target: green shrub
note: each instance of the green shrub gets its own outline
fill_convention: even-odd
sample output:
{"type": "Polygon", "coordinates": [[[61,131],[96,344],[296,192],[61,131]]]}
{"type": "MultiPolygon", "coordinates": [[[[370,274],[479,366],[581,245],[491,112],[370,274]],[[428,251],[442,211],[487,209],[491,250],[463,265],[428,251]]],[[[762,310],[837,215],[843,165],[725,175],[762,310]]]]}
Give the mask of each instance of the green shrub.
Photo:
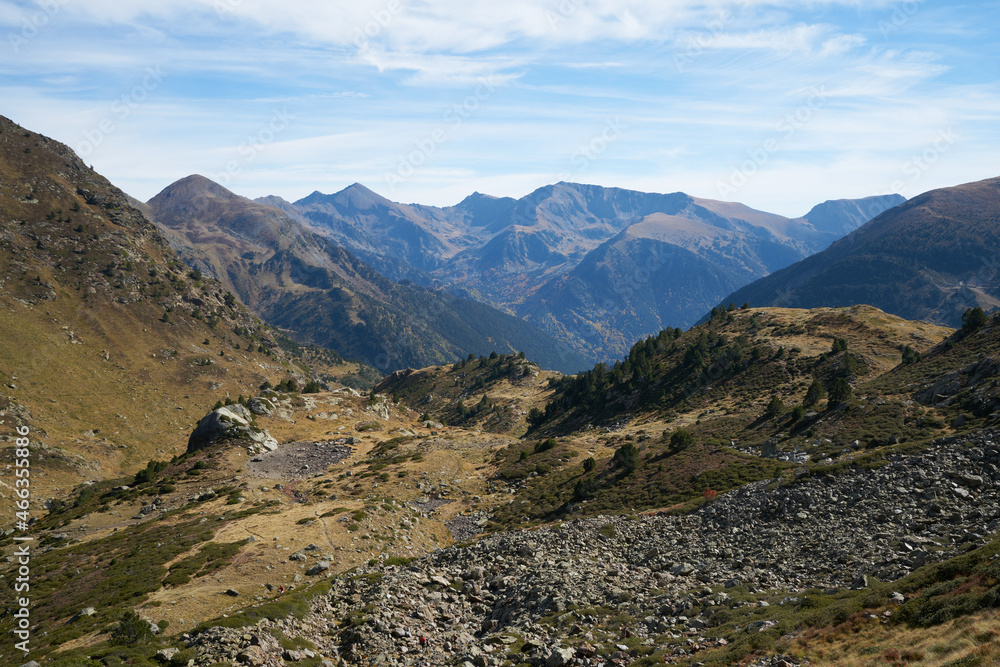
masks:
{"type": "Polygon", "coordinates": [[[635,445],[631,443],[626,443],[615,451],[612,462],[615,467],[623,470],[625,474],[632,473],[638,466],[640,457],[639,452],[635,445]]]}
{"type": "Polygon", "coordinates": [[[537,442],[534,446],[534,452],[539,453],[547,451],[553,449],[557,444],[555,440],[551,438],[541,441],[537,442]]]}
{"type": "Polygon", "coordinates": [[[670,445],[670,451],[675,453],[691,447],[694,443],[694,437],[690,432],[683,428],[679,428],[671,434],[669,441],[670,445]]]}
{"type": "Polygon", "coordinates": [[[109,642],[113,645],[133,645],[150,640],[154,635],[149,623],[143,619],[134,611],[128,610],[119,615],[119,623],[111,632],[109,642]]]}
{"type": "Polygon", "coordinates": [[[389,566],[400,566],[404,567],[410,564],[414,559],[414,558],[403,557],[399,556],[392,556],[394,557],[389,557],[384,561],[384,565],[389,566]]]}

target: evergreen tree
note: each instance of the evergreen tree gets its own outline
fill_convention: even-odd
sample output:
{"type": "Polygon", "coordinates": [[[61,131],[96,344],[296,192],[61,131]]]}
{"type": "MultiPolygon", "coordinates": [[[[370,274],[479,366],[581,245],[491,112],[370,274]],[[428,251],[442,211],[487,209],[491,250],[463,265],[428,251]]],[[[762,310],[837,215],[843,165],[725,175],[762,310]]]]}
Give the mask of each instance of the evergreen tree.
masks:
{"type": "Polygon", "coordinates": [[[848,353],[844,355],[843,362],[842,372],[845,377],[851,376],[855,376],[859,373],[859,368],[856,357],[852,354],[848,353]]]}
{"type": "Polygon", "coordinates": [[[988,320],[983,307],[977,307],[966,310],[962,317],[962,330],[967,333],[973,333],[985,326],[988,320]]]}
{"type": "Polygon", "coordinates": [[[828,390],[829,402],[829,406],[832,407],[849,400],[853,394],[852,389],[848,381],[842,377],[837,377],[832,381],[828,390]]]}
{"type": "Polygon", "coordinates": [[[784,409],[784,405],[780,398],[774,395],[769,402],[765,410],[765,416],[769,418],[780,415],[784,409]]]}
{"type": "Polygon", "coordinates": [[[670,435],[670,451],[675,453],[691,447],[694,443],[694,439],[691,433],[685,429],[679,428],[670,435]]]}
{"type": "Polygon", "coordinates": [[[540,409],[536,407],[532,407],[529,411],[527,416],[527,420],[528,424],[533,426],[539,424],[544,418],[544,413],[540,409]]]}
{"type": "Polygon", "coordinates": [[[629,474],[637,468],[639,463],[639,452],[635,445],[631,443],[626,443],[615,451],[613,458],[613,465],[623,470],[625,474],[629,474]]]}
{"type": "Polygon", "coordinates": [[[825,387],[817,380],[813,380],[806,393],[802,404],[807,407],[812,406],[816,404],[825,397],[827,393],[825,387]]]}

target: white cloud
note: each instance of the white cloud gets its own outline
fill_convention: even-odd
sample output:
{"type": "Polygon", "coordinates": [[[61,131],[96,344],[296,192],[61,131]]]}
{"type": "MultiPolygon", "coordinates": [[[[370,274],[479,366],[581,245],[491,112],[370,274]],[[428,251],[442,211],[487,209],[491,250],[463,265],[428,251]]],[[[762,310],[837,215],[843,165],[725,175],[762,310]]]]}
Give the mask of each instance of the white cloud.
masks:
{"type": "MultiPolygon", "coordinates": [[[[387,196],[384,175],[437,128],[448,132],[431,157],[392,193],[393,199],[453,204],[473,190],[519,197],[558,178],[610,117],[627,118],[628,130],[572,179],[609,185],[717,198],[716,183],[776,133],[780,121],[802,109],[817,86],[827,99],[781,146],[735,196],[756,207],[796,216],[824,198],[873,194],[942,127],[953,126],[963,139],[910,189],[989,176],[1000,141],[1000,90],[996,75],[981,64],[996,59],[997,47],[972,19],[950,18],[940,38],[926,7],[888,38],[879,34],[878,21],[891,16],[898,3],[845,0],[533,0],[399,0],[358,0],[350,3],[250,0],[75,0],[15,57],[0,58],[0,113],[75,146],[108,114],[112,103],[133,88],[147,66],[163,65],[166,82],[86,159],[127,190],[147,199],[171,181],[194,172],[217,174],[276,107],[288,107],[296,120],[232,176],[231,188],[246,195],[279,194],[293,200],[319,188],[329,192],[359,180],[387,196]],[[485,77],[497,88],[455,127],[444,121],[447,111],[474,95],[485,77]],[[674,64],[678,54],[691,60],[682,72],[674,64]]],[[[36,4],[0,1],[0,22],[18,20],[36,4]]]]}

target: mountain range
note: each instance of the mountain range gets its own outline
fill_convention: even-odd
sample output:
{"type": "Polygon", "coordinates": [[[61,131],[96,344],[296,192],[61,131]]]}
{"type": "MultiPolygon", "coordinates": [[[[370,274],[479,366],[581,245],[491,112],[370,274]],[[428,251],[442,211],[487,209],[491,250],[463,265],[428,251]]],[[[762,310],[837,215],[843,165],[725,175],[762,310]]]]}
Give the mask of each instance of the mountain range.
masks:
{"type": "Polygon", "coordinates": [[[335,350],[348,359],[358,359],[383,371],[453,362],[470,354],[523,352],[547,367],[572,373],[588,365],[585,359],[531,324],[481,303],[409,281],[398,282],[386,278],[329,238],[315,234],[277,208],[248,200],[197,174],[174,183],[145,204],[149,216],[161,227],[175,250],[192,266],[218,279],[246,304],[271,324],[294,334],[297,338],[335,350]]]}
{"type": "Polygon", "coordinates": [[[967,309],[978,306],[988,311],[1000,305],[1000,177],[929,191],[885,212],[817,254],[735,291],[725,301],[748,302],[753,306],[775,305],[795,307],[838,306],[865,303],[908,319],[918,319],[959,326],[967,309]]]}
{"type": "Polygon", "coordinates": [[[532,322],[591,360],[621,357],[635,339],[669,326],[690,326],[729,292],[817,252],[877,214],[905,200],[899,194],[824,202],[797,220],[759,211],[740,204],[702,199],[681,193],[657,194],[563,182],[541,188],[518,200],[474,193],[455,206],[441,208],[392,202],[357,183],[331,196],[316,192],[292,204],[273,195],[256,201],[278,207],[316,232],[332,239],[387,276],[445,288],[500,308],[532,322]]]}
{"type": "MultiPolygon", "coordinates": [[[[7,465],[0,496],[9,513],[0,526],[0,579],[31,581],[0,621],[0,635],[29,635],[30,656],[0,645],[3,663],[85,667],[184,665],[440,665],[596,667],[600,665],[985,665],[1000,657],[997,609],[1000,604],[1000,316],[967,309],[960,330],[901,318],[864,304],[806,309],[726,305],[686,331],[672,326],[633,342],[622,359],[567,377],[514,352],[515,336],[540,335],[519,319],[417,282],[439,280],[431,263],[394,282],[288,213],[241,197],[199,176],[182,180],[145,204],[135,203],[61,144],[0,117],[0,453],[7,465]],[[325,350],[297,345],[262,316],[304,338],[326,336],[339,347],[399,341],[400,361],[444,358],[449,362],[394,372],[368,393],[343,377],[364,370],[325,350]],[[507,354],[457,356],[475,336],[509,345],[507,354]]],[[[784,269],[827,301],[857,282],[872,296],[877,280],[903,293],[895,307],[934,305],[957,279],[948,307],[988,305],[996,293],[996,179],[929,193],[885,212],[818,254],[784,269]]],[[[772,242],[807,224],[687,197],[688,214],[655,212],[574,254],[582,267],[597,249],[617,239],[590,263],[632,261],[627,271],[648,271],[664,254],[641,255],[636,239],[710,248],[728,270],[768,261],[807,241],[772,242]]],[[[835,236],[858,203],[837,201],[817,208],[808,227],[835,236]]],[[[523,249],[542,267],[553,259],[522,229],[523,249]]],[[[558,185],[565,204],[587,186],[558,185]]]]}

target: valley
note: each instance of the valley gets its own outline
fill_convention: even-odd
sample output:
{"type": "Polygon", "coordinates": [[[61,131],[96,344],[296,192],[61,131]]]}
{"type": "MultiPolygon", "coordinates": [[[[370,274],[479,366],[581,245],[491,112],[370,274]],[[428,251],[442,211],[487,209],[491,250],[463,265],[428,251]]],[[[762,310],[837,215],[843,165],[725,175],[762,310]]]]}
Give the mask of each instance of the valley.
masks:
{"type": "Polygon", "coordinates": [[[904,201],[899,195],[827,201],[796,220],[756,210],[740,204],[696,198],[683,193],[657,194],[561,182],[516,200],[474,193],[453,207],[442,208],[394,203],[357,183],[331,196],[316,192],[294,204],[273,196],[257,200],[281,209],[319,234],[331,238],[389,277],[447,289],[515,314],[532,323],[592,361],[622,356],[634,341],[670,326],[689,327],[733,289],[784,267],[822,249],[881,212],[904,201]]]}
{"type": "MultiPolygon", "coordinates": [[[[654,195],[559,183],[525,201],[473,196],[451,210],[393,204],[360,187],[295,203],[251,201],[199,176],[179,180],[145,205],[129,197],[83,163],[68,147],[1,119],[0,131],[0,446],[7,472],[0,480],[0,502],[12,509],[21,493],[16,470],[30,467],[30,500],[22,526],[13,511],[0,524],[0,575],[6,608],[26,607],[13,597],[24,543],[30,544],[30,655],[0,648],[2,664],[63,667],[174,666],[585,667],[643,665],[987,665],[998,659],[1000,484],[1000,317],[991,310],[992,277],[972,288],[958,258],[987,256],[994,181],[925,194],[882,213],[895,199],[829,201],[797,220],[685,195],[654,195]],[[822,259],[896,253],[905,230],[950,247],[950,270],[979,300],[954,299],[957,321],[918,313],[910,319],[866,303],[754,304],[753,294],[811,284],[822,259]],[[538,326],[452,292],[455,266],[468,267],[464,289],[513,312],[536,298],[538,326]],[[695,320],[666,325],[656,300],[686,307],[695,320]],[[741,299],[703,301],[768,273],[741,299]],[[647,300],[621,276],[632,272],[653,286],[647,300]],[[603,327],[590,345],[578,336],[595,322],[603,327]],[[591,307],[614,300],[618,316],[591,307]],[[28,467],[18,438],[29,432],[28,467]],[[946,211],[961,234],[944,233],[946,211]]],[[[899,298],[932,295],[920,286],[948,268],[916,262],[894,284],[899,298]]],[[[21,621],[10,612],[0,615],[0,633],[11,638],[21,621]]]]}

